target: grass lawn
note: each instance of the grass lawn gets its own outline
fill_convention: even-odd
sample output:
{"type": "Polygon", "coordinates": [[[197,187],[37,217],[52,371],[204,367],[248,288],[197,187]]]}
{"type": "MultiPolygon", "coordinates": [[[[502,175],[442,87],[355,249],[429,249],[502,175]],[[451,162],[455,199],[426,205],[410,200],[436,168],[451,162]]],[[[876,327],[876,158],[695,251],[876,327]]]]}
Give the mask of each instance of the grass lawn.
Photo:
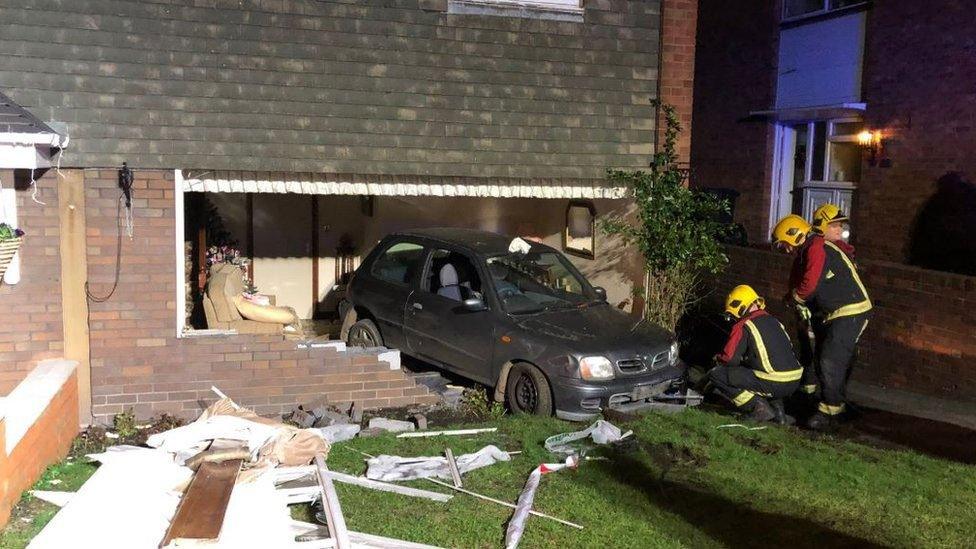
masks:
{"type": "MultiPolygon", "coordinates": [[[[708,412],[690,410],[676,416],[651,415],[625,426],[635,431],[639,442],[628,452],[591,452],[609,457],[607,461],[584,461],[577,471],[563,471],[544,476],[536,497],[536,509],[586,526],[580,531],[533,516],[529,518],[522,547],[741,547],[745,546],[838,547],[892,546],[901,547],[971,547],[976,523],[976,470],[972,467],[904,451],[883,450],[829,437],[818,437],[794,429],[770,428],[760,431],[715,428],[731,418],[708,412]]],[[[348,525],[351,529],[448,547],[500,547],[511,510],[461,494],[447,503],[432,502],[336,483],[348,525]]],[[[497,464],[465,475],[465,488],[514,503],[529,472],[541,462],[556,461],[541,445],[548,435],[582,428],[559,420],[519,416],[491,422],[500,431],[477,436],[398,439],[391,435],[336,444],[328,460],[331,469],[359,475],[366,471],[361,452],[407,456],[438,455],[449,445],[456,455],[473,451],[489,443],[508,450],[523,450],[511,462],[497,464]]],[[[74,490],[94,467],[83,463],[62,464],[51,469],[39,484],[41,489],[74,490]],[[60,485],[49,484],[54,477],[63,479],[60,485]]],[[[55,510],[52,506],[24,524],[15,516],[0,538],[0,547],[22,547],[55,510]]],[[[406,484],[438,491],[448,491],[425,480],[406,484]]],[[[307,506],[294,506],[293,515],[308,520],[307,506]]]]}

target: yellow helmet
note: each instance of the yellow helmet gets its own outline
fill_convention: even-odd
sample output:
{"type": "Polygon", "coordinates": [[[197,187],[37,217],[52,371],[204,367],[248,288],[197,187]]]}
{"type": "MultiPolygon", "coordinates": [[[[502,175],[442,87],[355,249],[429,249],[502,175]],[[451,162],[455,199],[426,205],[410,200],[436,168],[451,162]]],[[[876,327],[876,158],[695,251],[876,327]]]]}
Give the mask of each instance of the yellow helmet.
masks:
{"type": "Polygon", "coordinates": [[[844,214],[838,206],[829,203],[825,203],[815,210],[812,221],[812,227],[813,231],[822,235],[829,224],[835,222],[847,221],[848,217],[844,214]]]}
{"type": "Polygon", "coordinates": [[[799,246],[810,231],[812,227],[801,217],[794,214],[790,214],[779,221],[774,228],[772,234],[773,245],[781,249],[782,246],[793,247],[799,246]]]}
{"type": "Polygon", "coordinates": [[[756,304],[760,310],[765,308],[765,300],[759,296],[751,286],[747,285],[738,285],[728,295],[725,302],[725,312],[736,318],[741,318],[752,304],[756,304]]]}

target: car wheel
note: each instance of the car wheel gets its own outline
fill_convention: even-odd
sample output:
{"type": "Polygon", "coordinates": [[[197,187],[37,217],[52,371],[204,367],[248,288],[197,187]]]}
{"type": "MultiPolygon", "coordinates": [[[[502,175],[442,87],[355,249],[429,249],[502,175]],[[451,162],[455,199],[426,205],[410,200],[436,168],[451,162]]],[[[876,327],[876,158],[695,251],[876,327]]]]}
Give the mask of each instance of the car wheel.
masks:
{"type": "Polygon", "coordinates": [[[364,319],[358,321],[350,327],[347,337],[347,345],[354,347],[376,347],[383,346],[383,341],[378,328],[374,322],[368,319],[364,319]]]}
{"type": "Polygon", "coordinates": [[[506,385],[506,400],[511,410],[516,413],[522,413],[546,416],[552,415],[554,407],[551,389],[546,378],[540,370],[530,364],[518,363],[510,369],[506,385]]]}

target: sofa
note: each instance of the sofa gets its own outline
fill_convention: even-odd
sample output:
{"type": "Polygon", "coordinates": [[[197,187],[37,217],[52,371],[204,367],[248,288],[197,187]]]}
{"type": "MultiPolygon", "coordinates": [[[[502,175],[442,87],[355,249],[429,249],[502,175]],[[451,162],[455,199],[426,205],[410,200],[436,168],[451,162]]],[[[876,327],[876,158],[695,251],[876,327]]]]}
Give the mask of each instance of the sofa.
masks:
{"type": "Polygon", "coordinates": [[[241,270],[237,265],[223,263],[211,267],[210,276],[203,297],[203,307],[209,329],[235,330],[239,333],[254,334],[282,334],[286,326],[294,325],[300,320],[292,307],[280,307],[250,303],[243,296],[244,287],[241,270]]]}

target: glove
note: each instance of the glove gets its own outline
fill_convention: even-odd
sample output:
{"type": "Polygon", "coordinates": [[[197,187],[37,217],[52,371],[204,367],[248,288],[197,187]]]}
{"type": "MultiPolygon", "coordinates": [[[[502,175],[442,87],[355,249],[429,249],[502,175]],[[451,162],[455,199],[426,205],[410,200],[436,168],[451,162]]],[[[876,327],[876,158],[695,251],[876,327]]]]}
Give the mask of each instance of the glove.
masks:
{"type": "Polygon", "coordinates": [[[797,313],[801,320],[805,322],[809,322],[812,316],[810,309],[806,306],[802,304],[795,304],[795,309],[797,313]]]}

